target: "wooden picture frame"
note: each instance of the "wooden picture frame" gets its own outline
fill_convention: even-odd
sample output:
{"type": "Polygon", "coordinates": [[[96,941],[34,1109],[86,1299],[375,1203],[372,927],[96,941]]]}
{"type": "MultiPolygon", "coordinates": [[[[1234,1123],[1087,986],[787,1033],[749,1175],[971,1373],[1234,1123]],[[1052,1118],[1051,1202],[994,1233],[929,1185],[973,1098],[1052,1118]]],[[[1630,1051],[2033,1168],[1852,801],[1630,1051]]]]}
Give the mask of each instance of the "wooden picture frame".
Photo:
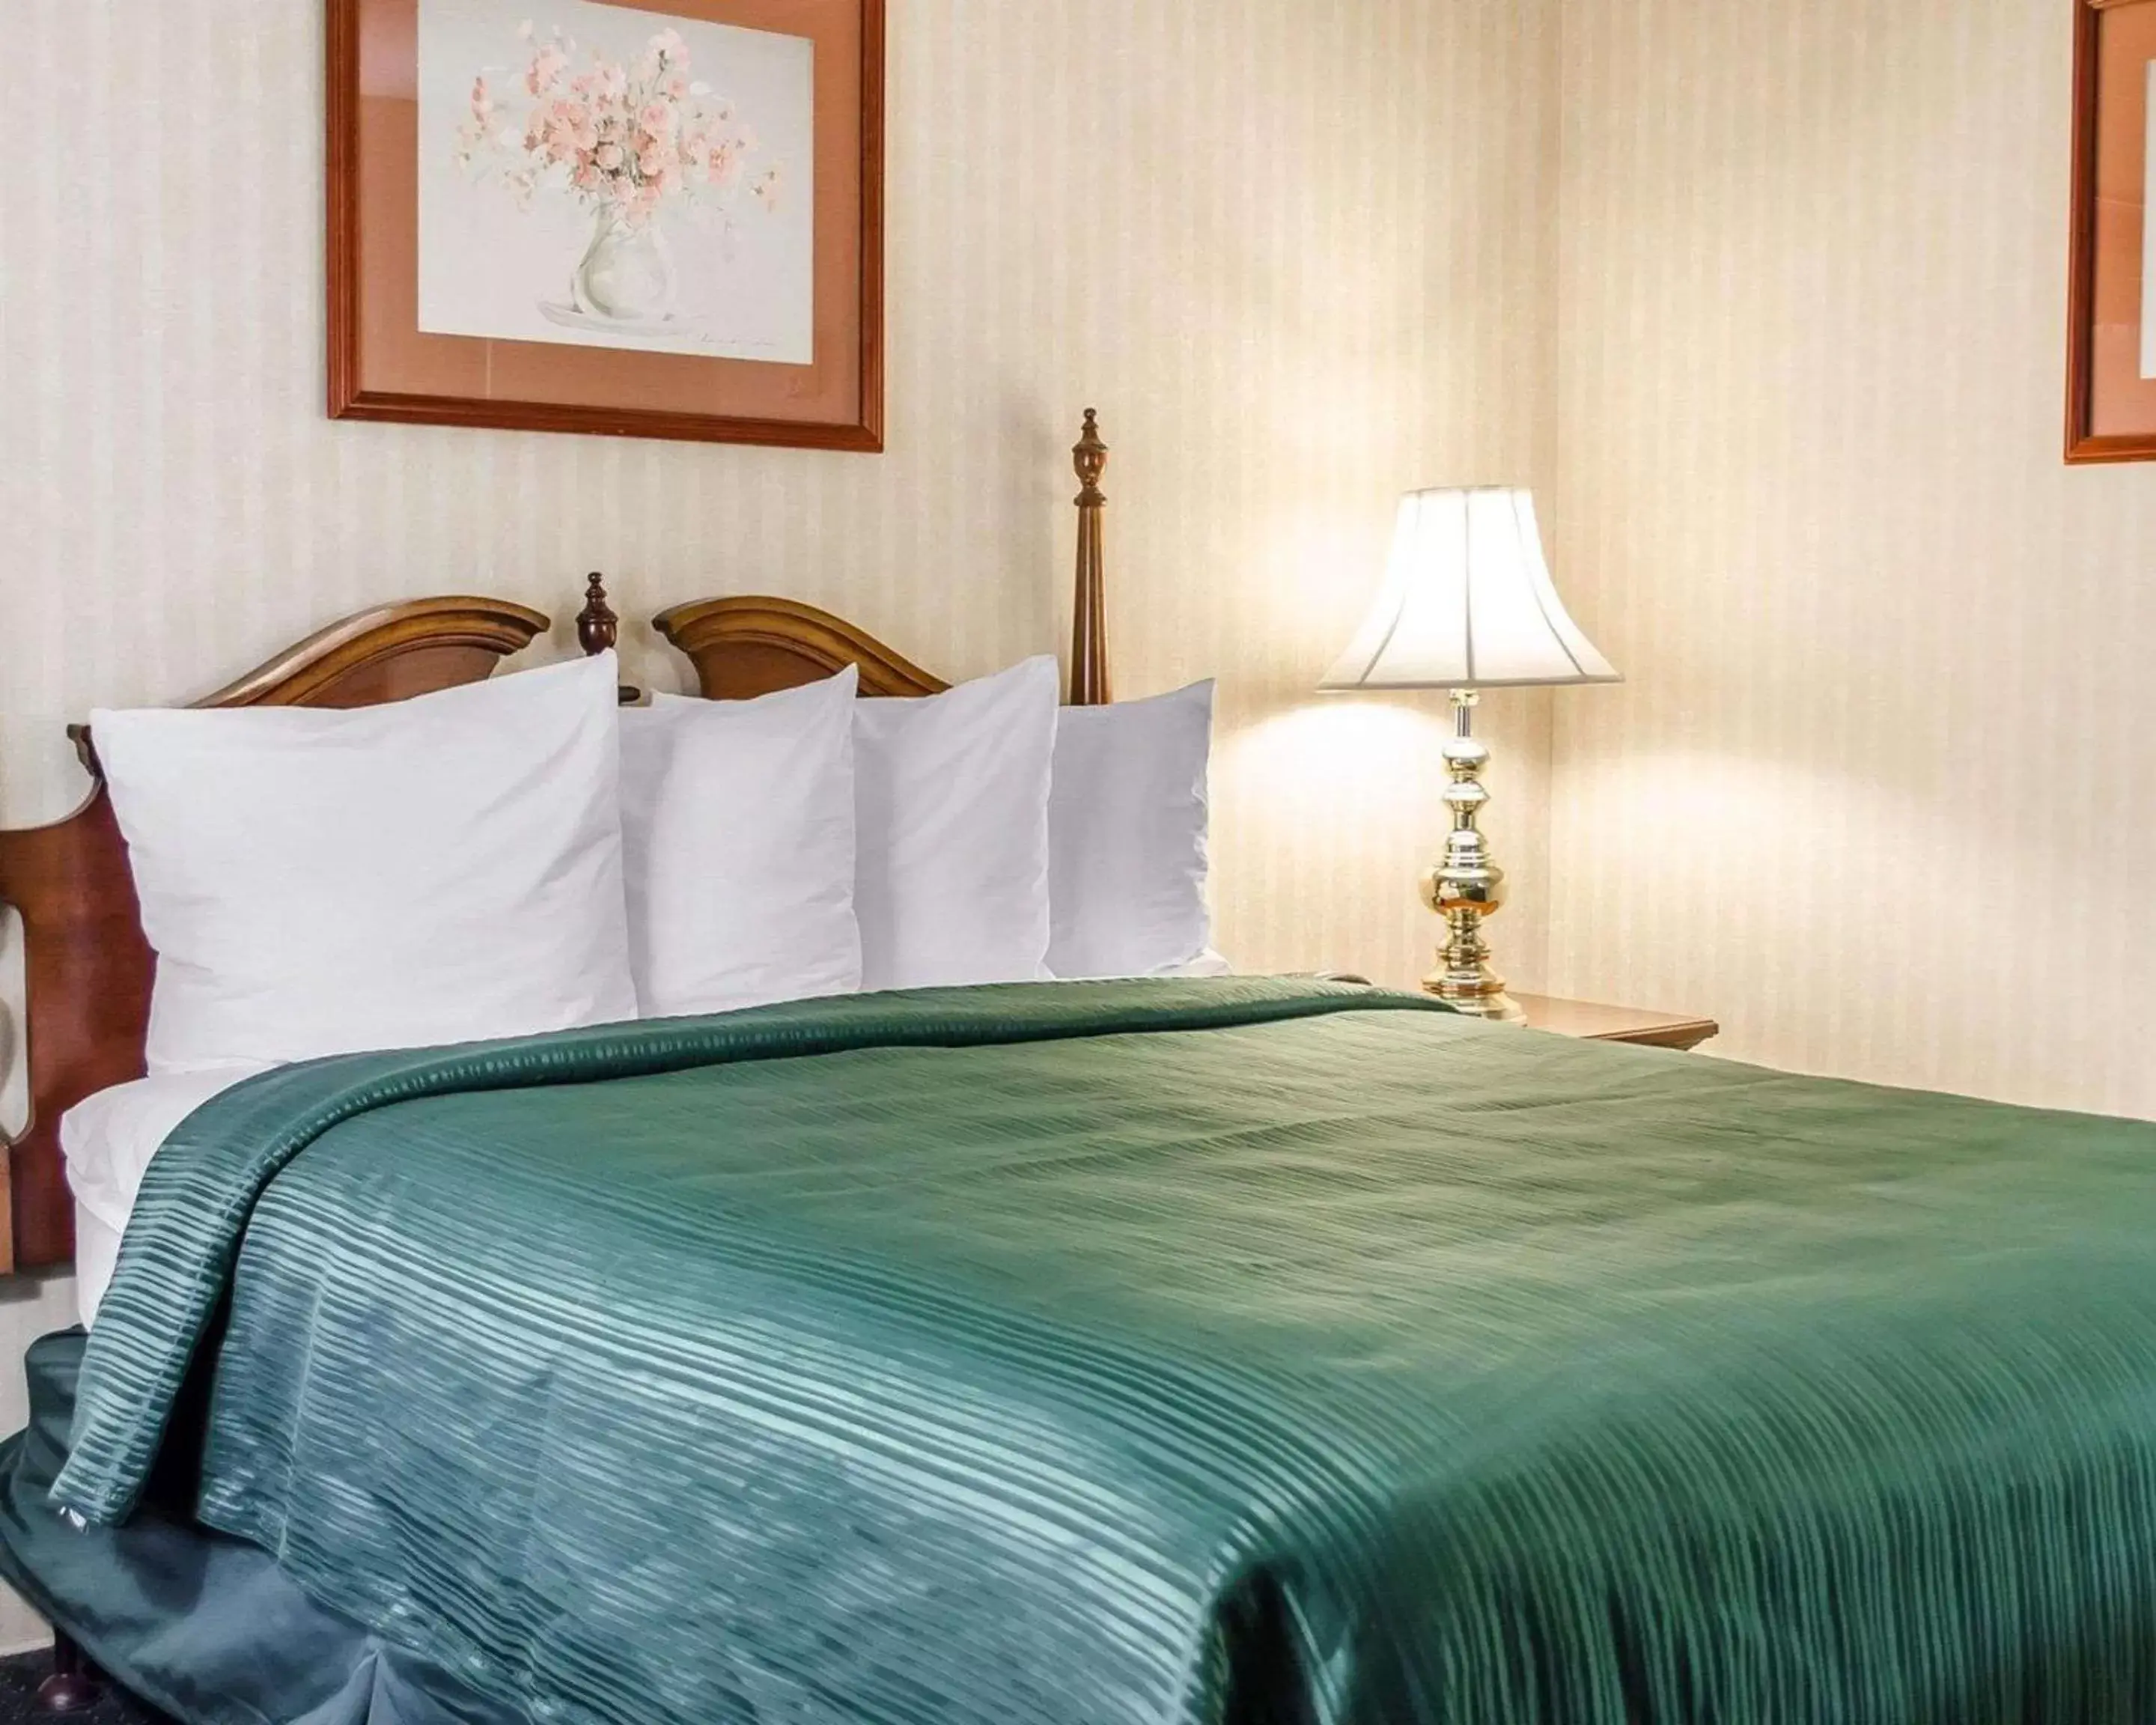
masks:
{"type": "MultiPolygon", "coordinates": [[[[778,41],[806,38],[814,100],[803,110],[814,161],[800,223],[813,232],[796,259],[814,292],[770,294],[800,338],[782,362],[761,362],[738,349],[690,352],[665,329],[674,311],[615,322],[593,315],[582,291],[593,254],[564,259],[575,304],[542,306],[567,334],[462,334],[423,327],[421,177],[452,150],[449,137],[421,136],[420,32],[424,0],[327,0],[327,197],[328,406],[331,418],[875,452],[885,446],[884,235],[886,0],[576,0],[580,10],[603,22],[619,8],[622,30],[655,13],[682,19],[685,31],[706,26],[778,41]]],[[[680,323],[699,342],[720,340],[698,319],[680,323]]],[[[503,17],[530,16],[535,7],[503,4],[503,17]]],[[[436,264],[427,280],[461,279],[436,264]]]]}
{"type": "Polygon", "coordinates": [[[2071,0],[2076,10],[2068,367],[2066,459],[2072,465],[2156,459],[2156,226],[2150,221],[2153,169],[2151,89],[2156,86],[2156,0],[2071,0]]]}

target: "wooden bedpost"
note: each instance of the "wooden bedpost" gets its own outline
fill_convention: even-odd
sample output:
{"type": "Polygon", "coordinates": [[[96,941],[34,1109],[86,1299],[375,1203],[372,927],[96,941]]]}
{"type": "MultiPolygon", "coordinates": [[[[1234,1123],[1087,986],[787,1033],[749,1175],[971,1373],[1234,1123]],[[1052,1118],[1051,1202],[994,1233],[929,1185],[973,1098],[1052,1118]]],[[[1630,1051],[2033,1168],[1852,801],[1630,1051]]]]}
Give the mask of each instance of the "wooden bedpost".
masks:
{"type": "Polygon", "coordinates": [[[1075,501],[1080,512],[1076,581],[1068,704],[1080,706],[1107,705],[1113,700],[1106,634],[1104,527],[1106,498],[1099,485],[1110,452],[1099,434],[1096,410],[1086,409],[1081,439],[1072,452],[1082,489],[1075,501]]]}

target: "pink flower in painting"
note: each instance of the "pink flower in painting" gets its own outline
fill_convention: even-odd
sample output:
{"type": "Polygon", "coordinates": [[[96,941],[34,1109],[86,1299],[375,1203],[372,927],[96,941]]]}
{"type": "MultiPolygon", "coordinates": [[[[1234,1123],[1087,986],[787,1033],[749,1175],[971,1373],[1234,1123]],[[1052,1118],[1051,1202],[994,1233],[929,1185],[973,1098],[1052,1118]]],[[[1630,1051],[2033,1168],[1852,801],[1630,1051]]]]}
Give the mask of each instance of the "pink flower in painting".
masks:
{"type": "MultiPolygon", "coordinates": [[[[516,33],[531,48],[520,82],[532,104],[521,119],[502,114],[500,94],[484,76],[475,80],[468,116],[458,126],[455,146],[459,161],[476,171],[489,151],[499,182],[523,206],[546,187],[565,189],[616,219],[640,223],[653,220],[677,201],[712,210],[728,221],[745,166],[762,151],[752,131],[738,122],[733,105],[715,95],[709,82],[690,80],[690,47],[678,30],[668,29],[650,38],[643,54],[629,64],[593,51],[576,68],[581,49],[558,28],[544,39],[529,22],[516,33]]],[[[773,163],[747,189],[767,210],[776,208],[780,171],[773,163]]]]}
{"type": "Polygon", "coordinates": [[[568,64],[568,56],[557,44],[550,43],[535,55],[526,78],[526,88],[533,97],[544,96],[552,89],[560,74],[568,64]]]}

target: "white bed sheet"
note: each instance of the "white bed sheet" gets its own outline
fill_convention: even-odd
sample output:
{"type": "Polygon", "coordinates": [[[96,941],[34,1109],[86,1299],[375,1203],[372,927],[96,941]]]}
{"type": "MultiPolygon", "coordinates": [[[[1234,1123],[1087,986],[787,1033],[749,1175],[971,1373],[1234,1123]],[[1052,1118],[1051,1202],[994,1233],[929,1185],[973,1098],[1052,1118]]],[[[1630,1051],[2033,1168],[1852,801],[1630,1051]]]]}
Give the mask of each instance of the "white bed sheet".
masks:
{"type": "Polygon", "coordinates": [[[121,1236],[79,1202],[74,1208],[75,1296],[79,1319],[85,1329],[90,1327],[115,1271],[121,1236]]]}
{"type": "Polygon", "coordinates": [[[109,1088],[86,1099],[62,1117],[59,1137],[75,1201],[77,1301],[85,1327],[90,1327],[113,1273],[121,1241],[149,1163],[167,1138],[197,1107],[267,1067],[254,1066],[164,1075],[109,1088]]]}

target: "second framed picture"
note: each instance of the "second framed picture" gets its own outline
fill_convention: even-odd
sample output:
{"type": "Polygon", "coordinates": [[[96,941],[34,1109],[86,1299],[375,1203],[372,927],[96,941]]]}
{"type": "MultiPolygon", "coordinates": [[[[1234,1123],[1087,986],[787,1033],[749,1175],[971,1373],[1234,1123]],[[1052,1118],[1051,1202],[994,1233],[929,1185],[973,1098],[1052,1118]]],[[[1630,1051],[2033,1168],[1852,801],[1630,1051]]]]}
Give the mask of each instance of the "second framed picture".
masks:
{"type": "Polygon", "coordinates": [[[882,448],[883,0],[329,0],[330,411],[336,417],[874,450],[882,448]]]}
{"type": "Polygon", "coordinates": [[[2156,0],[2072,0],[2076,11],[2076,90],[2066,454],[2072,463],[2156,459],[2156,223],[2149,220],[2156,200],[2156,0]]]}

